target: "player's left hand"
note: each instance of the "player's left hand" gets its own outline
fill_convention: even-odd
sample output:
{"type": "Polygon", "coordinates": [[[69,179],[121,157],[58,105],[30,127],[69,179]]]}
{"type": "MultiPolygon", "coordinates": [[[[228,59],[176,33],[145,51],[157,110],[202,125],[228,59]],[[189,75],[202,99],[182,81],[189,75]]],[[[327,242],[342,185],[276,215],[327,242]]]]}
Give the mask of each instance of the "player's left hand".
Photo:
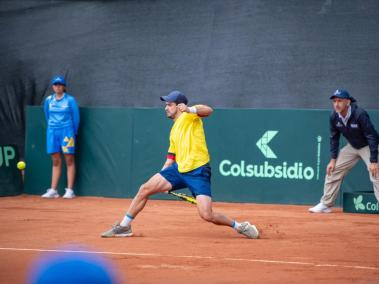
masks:
{"type": "Polygon", "coordinates": [[[183,103],[181,103],[177,105],[177,108],[182,112],[187,112],[188,114],[189,110],[188,106],[183,103]]]}
{"type": "Polygon", "coordinates": [[[376,178],[379,177],[379,164],[377,163],[370,163],[369,168],[370,173],[371,171],[372,176],[376,178]]]}

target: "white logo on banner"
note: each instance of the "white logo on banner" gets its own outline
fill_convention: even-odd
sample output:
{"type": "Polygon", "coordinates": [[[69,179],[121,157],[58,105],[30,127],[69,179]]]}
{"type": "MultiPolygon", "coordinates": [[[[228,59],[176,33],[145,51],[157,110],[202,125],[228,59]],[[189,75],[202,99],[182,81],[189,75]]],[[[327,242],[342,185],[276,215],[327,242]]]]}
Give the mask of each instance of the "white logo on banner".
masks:
{"type": "Polygon", "coordinates": [[[266,158],[271,158],[276,159],[277,157],[275,154],[268,145],[268,144],[275,136],[278,132],[279,131],[267,130],[257,142],[256,144],[257,146],[266,158]]]}

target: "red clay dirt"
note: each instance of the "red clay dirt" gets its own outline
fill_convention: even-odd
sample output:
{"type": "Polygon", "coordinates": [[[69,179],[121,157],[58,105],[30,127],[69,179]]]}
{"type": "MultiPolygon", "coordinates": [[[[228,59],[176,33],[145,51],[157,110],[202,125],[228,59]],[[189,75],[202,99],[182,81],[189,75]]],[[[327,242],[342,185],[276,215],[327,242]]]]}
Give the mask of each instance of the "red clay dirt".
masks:
{"type": "Polygon", "coordinates": [[[31,263],[43,254],[42,250],[56,249],[68,244],[81,244],[95,252],[104,252],[104,256],[110,259],[122,278],[122,283],[208,283],[285,283],[379,283],[379,219],[377,215],[350,214],[344,213],[338,208],[330,214],[309,214],[306,206],[248,204],[232,203],[214,203],[214,209],[240,221],[248,220],[258,226],[262,232],[261,238],[257,240],[247,239],[230,228],[212,225],[201,220],[194,205],[181,201],[149,201],[145,209],[136,219],[133,224],[134,236],[129,238],[116,238],[108,239],[100,238],[100,234],[122,217],[131,201],[130,199],[121,199],[90,197],[81,197],[71,200],[58,199],[50,200],[43,199],[37,196],[21,195],[22,196],[0,198],[0,283],[24,283],[31,263]]]}

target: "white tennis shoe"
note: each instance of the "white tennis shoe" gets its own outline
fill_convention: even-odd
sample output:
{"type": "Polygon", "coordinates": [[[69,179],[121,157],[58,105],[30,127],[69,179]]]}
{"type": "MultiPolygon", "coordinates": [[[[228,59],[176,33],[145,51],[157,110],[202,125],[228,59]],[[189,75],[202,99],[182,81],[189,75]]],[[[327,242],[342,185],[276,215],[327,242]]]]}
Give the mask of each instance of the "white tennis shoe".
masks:
{"type": "Polygon", "coordinates": [[[246,222],[241,223],[239,227],[237,228],[237,232],[244,235],[248,238],[252,239],[256,239],[259,238],[259,232],[255,225],[251,225],[249,222],[245,221],[246,222]]]}
{"type": "Polygon", "coordinates": [[[73,190],[69,188],[66,188],[65,191],[65,195],[64,193],[63,198],[68,199],[76,198],[75,197],[75,195],[73,190]]]}
{"type": "Polygon", "coordinates": [[[307,209],[310,211],[308,212],[315,213],[328,213],[332,212],[331,208],[327,206],[321,202],[319,203],[315,206],[311,208],[307,209]]]}
{"type": "Polygon", "coordinates": [[[59,196],[58,192],[56,192],[58,191],[52,188],[50,188],[46,191],[47,192],[40,197],[45,198],[50,198],[50,199],[54,198],[58,198],[59,196]]]}

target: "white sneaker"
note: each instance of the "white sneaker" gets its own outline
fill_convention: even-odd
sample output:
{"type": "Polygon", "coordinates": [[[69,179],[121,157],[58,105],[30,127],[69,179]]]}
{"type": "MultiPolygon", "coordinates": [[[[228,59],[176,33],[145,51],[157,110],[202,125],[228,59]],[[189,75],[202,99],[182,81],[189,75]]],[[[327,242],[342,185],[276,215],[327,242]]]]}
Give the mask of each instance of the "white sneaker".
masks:
{"type": "Polygon", "coordinates": [[[315,206],[311,208],[309,208],[309,212],[314,213],[330,213],[332,211],[331,208],[325,205],[321,202],[315,206]]]}
{"type": "Polygon", "coordinates": [[[237,228],[237,232],[244,235],[249,238],[251,239],[255,239],[259,238],[259,232],[255,225],[251,225],[249,222],[245,221],[246,222],[241,223],[239,227],[237,228]]]}
{"type": "Polygon", "coordinates": [[[64,189],[66,190],[64,196],[63,194],[63,198],[68,199],[76,198],[75,197],[75,195],[73,190],[69,188],[64,189]]]}
{"type": "Polygon", "coordinates": [[[41,196],[43,198],[58,198],[59,196],[58,192],[56,192],[58,191],[52,188],[49,188],[46,193],[41,196]]]}

